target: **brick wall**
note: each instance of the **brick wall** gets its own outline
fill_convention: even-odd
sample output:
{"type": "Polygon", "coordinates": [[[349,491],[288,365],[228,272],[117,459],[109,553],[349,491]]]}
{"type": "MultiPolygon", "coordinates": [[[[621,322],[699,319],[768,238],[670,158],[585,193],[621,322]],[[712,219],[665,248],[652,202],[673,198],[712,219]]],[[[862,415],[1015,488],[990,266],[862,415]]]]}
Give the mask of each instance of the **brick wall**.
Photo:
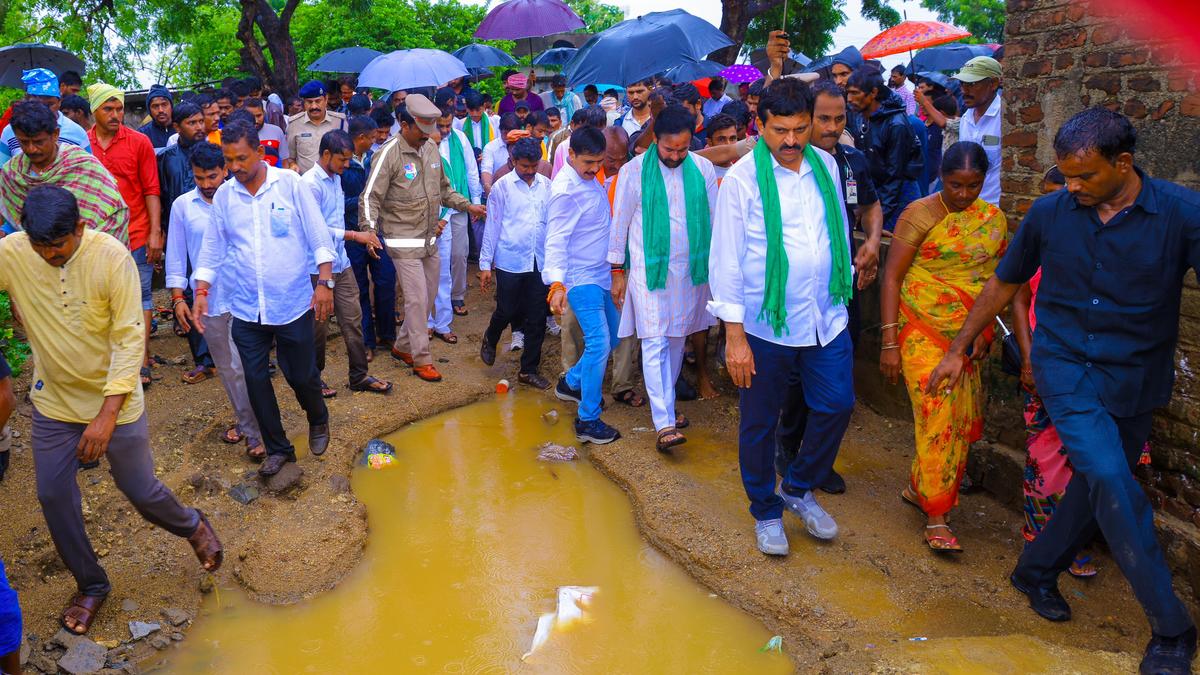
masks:
{"type": "MultiPolygon", "coordinates": [[[[1015,225],[1039,192],[1041,175],[1053,164],[1052,138],[1059,125],[1076,112],[1090,105],[1105,105],[1130,117],[1139,131],[1137,163],[1152,175],[1200,190],[1200,94],[1196,75],[1199,62],[1180,51],[1181,37],[1170,36],[1170,27],[1159,27],[1154,35],[1130,35],[1121,16],[1108,6],[1086,0],[1009,0],[1004,68],[1005,128],[1003,142],[1003,205],[1015,225]]],[[[1142,470],[1147,490],[1158,511],[1158,522],[1179,582],[1191,586],[1194,597],[1200,598],[1200,438],[1200,295],[1194,277],[1189,276],[1183,299],[1180,343],[1177,355],[1177,382],[1173,402],[1157,415],[1152,442],[1153,469],[1142,470]]]]}

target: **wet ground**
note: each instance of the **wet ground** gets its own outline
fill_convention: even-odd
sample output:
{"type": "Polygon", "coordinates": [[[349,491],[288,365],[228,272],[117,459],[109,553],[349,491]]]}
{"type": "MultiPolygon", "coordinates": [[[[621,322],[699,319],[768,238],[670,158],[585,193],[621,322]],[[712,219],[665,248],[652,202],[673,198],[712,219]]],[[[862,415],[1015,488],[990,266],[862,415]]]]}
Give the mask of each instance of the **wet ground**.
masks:
{"type": "Polygon", "coordinates": [[[253,604],[235,587],[210,597],[184,647],[164,671],[174,673],[243,672],[250,673],[333,672],[376,673],[427,670],[434,672],[509,672],[520,669],[541,614],[554,611],[557,587],[594,586],[598,590],[581,623],[555,633],[524,664],[528,672],[656,673],[669,672],[790,673],[791,663],[783,654],[758,652],[772,636],[761,624],[708,592],[639,536],[626,496],[586,461],[539,462],[537,446],[543,442],[575,443],[569,424],[547,424],[540,415],[556,407],[540,395],[520,391],[439,415],[386,437],[398,449],[395,464],[382,470],[357,469],[353,481],[354,494],[369,510],[370,539],[362,563],[338,588],[309,602],[285,608],[253,604]]]}

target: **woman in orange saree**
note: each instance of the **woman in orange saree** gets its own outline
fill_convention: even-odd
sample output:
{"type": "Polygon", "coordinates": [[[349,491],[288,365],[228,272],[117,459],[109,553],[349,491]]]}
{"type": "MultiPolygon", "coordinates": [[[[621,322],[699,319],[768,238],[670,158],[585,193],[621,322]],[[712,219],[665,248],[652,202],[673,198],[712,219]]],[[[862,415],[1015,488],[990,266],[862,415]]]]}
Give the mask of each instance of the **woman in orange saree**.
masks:
{"type": "MultiPolygon", "coordinates": [[[[1002,211],[979,198],[989,163],[982,146],[964,141],[948,148],[942,161],[943,190],[912,203],[899,218],[887,260],[881,294],[882,337],[881,372],[894,384],[902,373],[913,407],[916,449],[909,485],[901,496],[928,516],[924,539],[933,551],[960,552],[962,548],[946,520],[947,513],[955,506],[970,444],[982,436],[984,395],[978,370],[969,365],[963,378],[956,385],[931,396],[924,393],[930,372],[941,361],[986,281],[991,277],[1007,243],[1007,220],[1002,211]]],[[[990,345],[990,330],[976,341],[971,352],[973,361],[985,357],[990,345]]]]}

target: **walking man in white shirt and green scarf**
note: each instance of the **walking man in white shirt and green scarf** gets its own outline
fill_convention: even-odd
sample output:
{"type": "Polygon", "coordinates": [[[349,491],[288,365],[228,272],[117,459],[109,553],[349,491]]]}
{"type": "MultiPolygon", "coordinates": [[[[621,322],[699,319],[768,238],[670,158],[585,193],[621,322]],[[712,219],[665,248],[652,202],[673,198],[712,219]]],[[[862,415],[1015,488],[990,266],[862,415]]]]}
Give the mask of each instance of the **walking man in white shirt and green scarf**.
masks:
{"type": "Polygon", "coordinates": [[[814,97],[808,85],[793,79],[780,79],[763,91],[758,110],[760,140],[751,154],[742,158],[726,174],[716,203],[710,259],[711,313],[727,323],[726,361],[733,381],[740,389],[739,459],[742,478],[756,523],[758,549],[769,555],[785,555],[789,549],[781,518],[785,507],[801,518],[810,534],[819,539],[832,539],[838,533],[835,521],[815,500],[813,492],[829,474],[853,409],[852,352],[846,307],[852,292],[852,268],[838,170],[833,156],[809,144],[814,97]],[[774,471],[775,431],[788,378],[793,371],[802,377],[806,402],[811,411],[801,448],[776,492],[774,471]]]}

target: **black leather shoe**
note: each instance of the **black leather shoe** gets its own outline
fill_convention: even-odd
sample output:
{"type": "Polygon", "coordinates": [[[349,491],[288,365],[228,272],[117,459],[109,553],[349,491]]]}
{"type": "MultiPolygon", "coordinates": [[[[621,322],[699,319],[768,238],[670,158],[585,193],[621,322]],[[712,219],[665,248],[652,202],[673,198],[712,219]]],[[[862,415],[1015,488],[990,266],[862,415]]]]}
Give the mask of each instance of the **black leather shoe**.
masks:
{"type": "Polygon", "coordinates": [[[323,455],[326,451],[330,441],[329,428],[328,424],[310,426],[309,435],[309,451],[315,456],[323,455]]]}
{"type": "Polygon", "coordinates": [[[831,469],[829,475],[819,487],[824,492],[831,494],[842,494],[846,492],[846,483],[843,477],[834,470],[831,469]]]}
{"type": "Polygon", "coordinates": [[[1056,586],[1035,586],[1020,579],[1015,570],[1010,576],[1010,581],[1017,590],[1027,596],[1031,608],[1040,616],[1050,621],[1060,622],[1069,620],[1072,616],[1070,607],[1056,586]]]}
{"type": "Polygon", "coordinates": [[[1153,634],[1139,668],[1140,675],[1187,675],[1191,673],[1191,663],[1196,653],[1197,639],[1197,630],[1194,626],[1179,636],[1169,638],[1153,634]]]}
{"type": "Polygon", "coordinates": [[[261,476],[267,477],[272,476],[278,473],[286,463],[296,461],[294,455],[281,453],[276,454],[270,454],[259,467],[258,472],[261,476]]]}
{"type": "Polygon", "coordinates": [[[542,390],[548,389],[551,385],[549,381],[538,373],[522,373],[518,375],[518,381],[523,384],[542,390]]]}
{"type": "Polygon", "coordinates": [[[491,366],[494,364],[496,357],[496,349],[495,345],[489,345],[485,340],[480,349],[480,358],[486,365],[491,366]]]}

